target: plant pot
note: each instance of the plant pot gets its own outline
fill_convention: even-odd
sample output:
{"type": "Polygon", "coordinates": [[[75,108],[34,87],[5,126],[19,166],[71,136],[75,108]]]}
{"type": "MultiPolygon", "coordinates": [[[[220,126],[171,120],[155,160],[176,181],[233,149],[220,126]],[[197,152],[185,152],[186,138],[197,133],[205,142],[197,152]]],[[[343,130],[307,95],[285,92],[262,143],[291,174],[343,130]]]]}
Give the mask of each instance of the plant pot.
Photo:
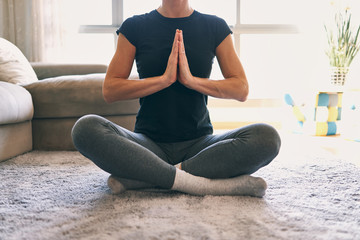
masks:
{"type": "Polygon", "coordinates": [[[331,84],[337,86],[343,86],[345,83],[347,75],[349,71],[349,67],[332,67],[331,70],[330,74],[331,80],[331,84]]]}

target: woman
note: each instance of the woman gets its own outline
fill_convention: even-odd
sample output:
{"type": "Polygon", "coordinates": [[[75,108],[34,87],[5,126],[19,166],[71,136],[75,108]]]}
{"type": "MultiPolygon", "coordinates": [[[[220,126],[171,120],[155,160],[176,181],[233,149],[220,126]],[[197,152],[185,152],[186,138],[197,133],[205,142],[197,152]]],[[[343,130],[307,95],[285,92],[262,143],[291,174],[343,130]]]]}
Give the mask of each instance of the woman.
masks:
{"type": "Polygon", "coordinates": [[[231,36],[231,31],[225,21],[215,16],[202,14],[192,9],[187,0],[164,0],[159,8],[147,14],[135,16],[126,20],[117,32],[119,36],[117,49],[109,66],[103,86],[104,99],[109,103],[121,100],[140,98],[140,108],[138,113],[134,132],[129,131],[101,117],[93,115],[83,116],[75,125],[72,133],[74,144],[79,151],[102,169],[111,174],[108,180],[108,184],[114,194],[130,189],[159,187],[197,195],[245,195],[263,197],[267,186],[264,180],[250,175],[262,167],[270,163],[278,153],[280,146],[280,139],[273,127],[263,124],[255,124],[214,136],[207,106],[207,96],[245,101],[248,94],[248,83],[242,65],[235,52],[231,36]],[[209,80],[213,59],[217,56],[224,80],[209,80]],[[135,58],[140,79],[135,81],[128,78],[135,58]]]}

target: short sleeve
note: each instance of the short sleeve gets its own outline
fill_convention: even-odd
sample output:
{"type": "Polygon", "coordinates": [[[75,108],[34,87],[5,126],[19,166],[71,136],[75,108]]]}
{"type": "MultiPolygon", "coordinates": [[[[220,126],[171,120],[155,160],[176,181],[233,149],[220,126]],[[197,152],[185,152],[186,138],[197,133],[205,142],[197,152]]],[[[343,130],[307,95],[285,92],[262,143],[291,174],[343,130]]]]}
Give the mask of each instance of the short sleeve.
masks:
{"type": "Polygon", "coordinates": [[[233,33],[227,23],[221,18],[216,17],[215,28],[214,26],[215,34],[215,47],[217,47],[228,35],[233,33]]]}
{"type": "Polygon", "coordinates": [[[121,34],[120,33],[124,35],[131,44],[135,46],[137,45],[137,35],[138,31],[137,22],[136,16],[129,18],[124,21],[120,28],[116,30],[117,35],[121,34]]]}

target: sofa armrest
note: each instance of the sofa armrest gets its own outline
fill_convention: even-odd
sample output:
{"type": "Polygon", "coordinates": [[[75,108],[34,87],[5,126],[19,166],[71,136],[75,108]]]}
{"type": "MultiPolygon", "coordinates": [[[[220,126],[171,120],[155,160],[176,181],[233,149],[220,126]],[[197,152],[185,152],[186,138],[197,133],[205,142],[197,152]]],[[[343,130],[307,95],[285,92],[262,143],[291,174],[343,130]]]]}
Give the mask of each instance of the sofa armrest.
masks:
{"type": "Polygon", "coordinates": [[[32,66],[39,80],[43,79],[48,78],[67,75],[81,75],[95,73],[106,73],[107,67],[107,65],[103,64],[67,64],[51,63],[35,62],[31,62],[31,66],[32,66]]]}

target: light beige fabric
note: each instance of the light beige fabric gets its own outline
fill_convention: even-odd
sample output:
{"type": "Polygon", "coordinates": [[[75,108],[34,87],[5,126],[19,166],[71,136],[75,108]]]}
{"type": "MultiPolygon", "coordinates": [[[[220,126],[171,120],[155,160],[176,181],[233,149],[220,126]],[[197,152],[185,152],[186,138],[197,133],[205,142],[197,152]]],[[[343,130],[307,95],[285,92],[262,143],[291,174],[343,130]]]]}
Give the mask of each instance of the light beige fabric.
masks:
{"type": "Polygon", "coordinates": [[[121,101],[111,104],[106,103],[103,98],[102,91],[102,85],[106,74],[89,74],[87,75],[72,75],[46,79],[24,86],[32,95],[35,111],[34,118],[55,118],[76,117],[80,117],[86,114],[95,114],[107,116],[127,115],[129,114],[136,115],[139,107],[138,99],[134,100],[121,101]]]}
{"type": "Polygon", "coordinates": [[[30,63],[36,74],[39,80],[42,79],[51,78],[60,76],[71,75],[82,75],[94,73],[106,73],[107,69],[107,65],[103,64],[64,64],[54,63],[34,62],[30,62],[30,63]]]}
{"type": "Polygon", "coordinates": [[[75,150],[71,137],[71,130],[76,121],[85,114],[94,114],[103,116],[128,129],[133,130],[139,105],[138,99],[122,101],[110,104],[106,103],[103,98],[102,91],[102,85],[106,74],[89,74],[85,75],[70,75],[44,79],[24,86],[32,95],[35,112],[32,122],[33,126],[33,150],[75,150]]]}
{"type": "MultiPolygon", "coordinates": [[[[33,150],[48,150],[52,151],[59,150],[75,150],[72,140],[71,135],[71,130],[75,123],[80,117],[74,118],[65,118],[33,119],[32,123],[33,127],[33,150]]],[[[128,114],[130,115],[114,116],[104,116],[109,120],[119,125],[132,131],[134,130],[134,127],[136,118],[136,114],[128,114]]]]}
{"type": "Polygon", "coordinates": [[[38,81],[37,77],[35,73],[30,64],[23,54],[15,45],[3,38],[0,38],[0,81],[8,82],[16,84],[25,84],[34,82],[38,81]]]}
{"type": "Polygon", "coordinates": [[[25,122],[12,124],[0,125],[0,162],[7,159],[32,150],[32,130],[31,121],[27,121],[25,122]]]}
{"type": "Polygon", "coordinates": [[[30,94],[27,90],[20,86],[10,83],[4,82],[0,82],[0,124],[9,124],[21,122],[26,121],[32,119],[34,110],[33,107],[32,99],[30,94]]]}

